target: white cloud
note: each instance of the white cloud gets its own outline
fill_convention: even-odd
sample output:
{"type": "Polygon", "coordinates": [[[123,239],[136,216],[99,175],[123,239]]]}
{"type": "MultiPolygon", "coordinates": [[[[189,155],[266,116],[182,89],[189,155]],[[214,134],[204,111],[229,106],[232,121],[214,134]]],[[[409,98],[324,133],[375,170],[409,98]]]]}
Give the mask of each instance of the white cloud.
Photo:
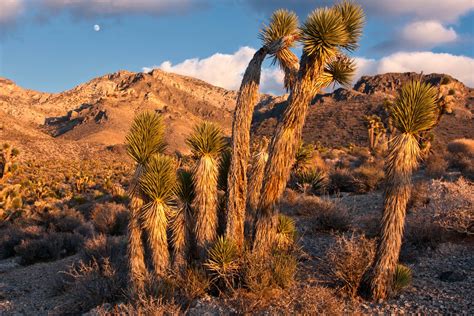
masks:
{"type": "Polygon", "coordinates": [[[461,56],[444,53],[435,53],[427,51],[428,52],[400,52],[384,57],[379,60],[360,58],[356,58],[356,62],[360,68],[356,77],[358,79],[362,75],[370,75],[391,72],[422,72],[426,74],[433,73],[445,73],[451,75],[469,86],[474,88],[474,59],[466,56],[461,56]]]}
{"type": "Polygon", "coordinates": [[[172,13],[179,13],[187,10],[193,7],[203,4],[205,0],[41,0],[43,5],[47,8],[54,10],[67,10],[76,15],[83,16],[108,15],[115,15],[135,13],[150,14],[158,15],[172,13]]]}
{"type": "Polygon", "coordinates": [[[409,24],[404,27],[401,33],[401,41],[412,47],[423,48],[430,48],[435,47],[438,45],[453,42],[457,40],[458,36],[454,29],[450,27],[446,29],[440,22],[432,20],[428,20],[426,21],[417,21],[409,24]]]}
{"type": "Polygon", "coordinates": [[[22,13],[24,5],[23,0],[1,0],[0,3],[0,24],[6,24],[12,22],[22,13]]]}
{"type": "MultiPolygon", "coordinates": [[[[143,71],[147,72],[154,68],[158,68],[166,71],[194,77],[205,81],[214,85],[229,89],[235,90],[239,88],[241,83],[242,78],[245,71],[256,50],[250,47],[242,47],[233,54],[225,54],[217,53],[209,57],[201,59],[195,58],[185,60],[182,62],[174,65],[169,61],[164,61],[161,65],[152,67],[144,67],[143,71]]],[[[262,68],[261,83],[261,90],[262,92],[279,94],[283,92],[283,75],[281,71],[276,68],[262,68]]]]}

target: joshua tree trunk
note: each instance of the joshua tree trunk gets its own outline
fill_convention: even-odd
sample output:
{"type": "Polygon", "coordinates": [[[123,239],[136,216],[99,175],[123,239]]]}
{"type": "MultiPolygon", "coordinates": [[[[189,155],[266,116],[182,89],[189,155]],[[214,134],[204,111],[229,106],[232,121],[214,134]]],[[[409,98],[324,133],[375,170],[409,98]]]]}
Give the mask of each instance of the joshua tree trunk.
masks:
{"type": "Polygon", "coordinates": [[[160,278],[163,277],[169,267],[169,254],[167,236],[167,207],[165,204],[157,202],[153,202],[143,206],[144,213],[143,217],[147,220],[143,221],[147,232],[148,242],[151,253],[151,257],[156,278],[160,278]]]}
{"type": "Polygon", "coordinates": [[[178,212],[171,225],[173,249],[174,252],[173,267],[179,270],[183,270],[186,266],[188,259],[190,259],[192,255],[193,241],[193,228],[191,224],[194,221],[191,214],[190,205],[186,204],[180,207],[182,208],[178,212]]]}
{"type": "Polygon", "coordinates": [[[283,115],[283,120],[279,125],[270,145],[269,155],[269,159],[265,169],[265,174],[257,214],[254,243],[254,250],[258,252],[264,252],[269,250],[272,246],[278,222],[276,204],[284,190],[289,177],[298,145],[300,142],[303,128],[308,106],[316,93],[320,88],[318,84],[318,79],[323,69],[323,65],[319,60],[303,55],[297,80],[288,100],[288,106],[283,115]]]}
{"type": "Polygon", "coordinates": [[[371,268],[366,274],[361,285],[361,293],[376,300],[381,299],[385,299],[390,293],[394,274],[398,261],[402,240],[407,203],[410,196],[411,188],[411,178],[413,170],[416,168],[420,153],[419,145],[415,137],[410,134],[405,133],[394,137],[390,144],[389,154],[386,163],[386,187],[384,201],[384,208],[382,216],[381,225],[375,260],[371,268]]]}
{"type": "Polygon", "coordinates": [[[207,254],[207,251],[214,241],[216,237],[217,233],[218,218],[217,213],[217,191],[218,165],[217,160],[208,155],[204,155],[200,159],[193,174],[193,179],[195,192],[195,196],[192,207],[196,215],[196,222],[195,231],[198,254],[201,260],[204,260],[207,254]]]}
{"type": "Polygon", "coordinates": [[[130,218],[128,228],[128,251],[130,275],[130,281],[132,285],[132,291],[134,295],[143,293],[145,281],[147,277],[147,272],[145,263],[144,248],[139,217],[139,212],[143,204],[138,184],[138,180],[142,172],[142,167],[138,164],[135,174],[133,178],[131,187],[129,191],[129,194],[131,198],[130,207],[130,218]]]}
{"type": "MultiPolygon", "coordinates": [[[[267,54],[273,54],[286,45],[290,38],[282,38],[272,43],[268,46],[264,46],[256,52],[249,64],[244,75],[237,100],[232,129],[232,144],[231,161],[228,178],[226,236],[234,241],[238,249],[242,249],[244,241],[244,226],[247,192],[247,168],[249,156],[250,129],[254,108],[259,99],[259,90],[261,71],[261,66],[267,54]]],[[[285,77],[289,85],[293,84],[295,75],[294,65],[287,65],[284,69],[288,72],[285,77]]],[[[288,62],[294,63],[293,55],[297,59],[292,52],[288,50],[288,62]]]]}

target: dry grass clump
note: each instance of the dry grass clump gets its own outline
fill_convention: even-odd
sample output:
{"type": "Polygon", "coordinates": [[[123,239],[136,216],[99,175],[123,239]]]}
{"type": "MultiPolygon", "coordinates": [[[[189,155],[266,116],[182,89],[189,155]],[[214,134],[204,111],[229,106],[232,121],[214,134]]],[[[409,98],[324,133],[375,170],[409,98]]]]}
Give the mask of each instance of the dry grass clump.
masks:
{"type": "Polygon", "coordinates": [[[463,138],[454,140],[448,144],[448,150],[450,153],[457,154],[462,154],[469,157],[474,157],[474,139],[463,138]]]}
{"type": "Polygon", "coordinates": [[[343,315],[344,313],[345,303],[337,297],[333,291],[324,287],[307,287],[299,291],[297,299],[294,302],[294,313],[300,315],[343,315]]]}
{"type": "Polygon", "coordinates": [[[353,235],[349,237],[343,236],[336,237],[335,244],[327,251],[324,263],[331,279],[335,281],[339,291],[340,292],[351,297],[355,297],[360,283],[364,274],[371,264],[375,255],[375,242],[362,235],[353,235]]]}
{"type": "Polygon", "coordinates": [[[360,185],[354,176],[354,175],[349,169],[345,168],[337,168],[329,174],[329,184],[328,188],[329,192],[356,192],[360,189],[360,185]]]}
{"type": "Polygon", "coordinates": [[[125,234],[127,230],[128,220],[128,211],[122,204],[110,203],[106,203],[104,204],[96,204],[93,209],[91,213],[91,219],[97,231],[100,233],[112,235],[121,235],[125,234]]]}
{"type": "Polygon", "coordinates": [[[109,304],[104,304],[92,310],[88,315],[95,316],[125,315],[155,316],[168,316],[181,315],[182,313],[179,305],[172,303],[163,302],[161,299],[157,299],[152,297],[143,297],[145,298],[140,298],[132,304],[131,303],[125,304],[117,304],[112,306],[109,304]]]}
{"type": "Polygon", "coordinates": [[[296,271],[298,263],[295,249],[291,249],[287,250],[274,250],[270,255],[265,257],[252,253],[246,253],[243,260],[242,271],[244,286],[252,292],[258,295],[263,295],[268,291],[276,287],[283,288],[281,289],[287,288],[295,282],[296,271]]]}

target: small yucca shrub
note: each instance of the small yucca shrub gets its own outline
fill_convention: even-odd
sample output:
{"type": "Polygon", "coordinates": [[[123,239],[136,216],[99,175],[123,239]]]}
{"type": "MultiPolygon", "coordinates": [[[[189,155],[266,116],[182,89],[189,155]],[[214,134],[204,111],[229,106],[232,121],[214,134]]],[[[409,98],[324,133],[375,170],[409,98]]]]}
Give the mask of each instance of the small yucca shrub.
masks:
{"type": "Polygon", "coordinates": [[[395,293],[398,293],[406,287],[410,285],[412,281],[412,270],[408,267],[404,265],[400,264],[398,264],[396,268],[393,280],[392,288],[395,293]]]}
{"type": "Polygon", "coordinates": [[[216,282],[218,286],[222,285],[227,288],[232,288],[235,277],[239,269],[238,256],[238,250],[236,244],[231,240],[220,236],[216,241],[214,245],[210,249],[208,253],[208,259],[205,264],[206,267],[210,272],[213,277],[213,281],[216,282]],[[224,284],[218,284],[220,282],[224,284]]]}
{"type": "Polygon", "coordinates": [[[297,268],[297,259],[292,253],[282,252],[280,253],[275,253],[272,258],[273,268],[273,278],[275,283],[282,288],[286,288],[290,286],[294,282],[297,268]]]}
{"type": "Polygon", "coordinates": [[[282,249],[287,248],[293,244],[295,240],[296,236],[296,228],[294,220],[290,217],[280,214],[278,217],[278,222],[276,238],[276,243],[278,248],[282,249]]]}
{"type": "Polygon", "coordinates": [[[301,192],[306,193],[311,192],[315,193],[324,191],[326,187],[327,183],[327,178],[324,172],[314,169],[306,169],[296,173],[296,180],[297,186],[301,192]]]}

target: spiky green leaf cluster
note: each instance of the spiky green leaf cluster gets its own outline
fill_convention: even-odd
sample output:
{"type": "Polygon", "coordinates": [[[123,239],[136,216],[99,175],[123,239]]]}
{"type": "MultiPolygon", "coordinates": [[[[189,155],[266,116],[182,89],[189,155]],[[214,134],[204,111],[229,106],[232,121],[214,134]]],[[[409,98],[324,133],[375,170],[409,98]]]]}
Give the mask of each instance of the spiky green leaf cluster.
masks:
{"type": "Polygon", "coordinates": [[[219,155],[226,145],[224,137],[222,132],[220,128],[216,125],[210,122],[203,122],[195,126],[193,133],[186,141],[187,145],[190,147],[192,152],[195,157],[210,156],[215,158],[219,155]]]}
{"type": "Polygon", "coordinates": [[[166,148],[166,144],[164,139],[165,129],[161,116],[158,114],[149,112],[145,112],[137,115],[134,120],[127,136],[126,135],[127,150],[128,154],[138,163],[144,165],[152,155],[159,153],[163,153],[166,148]]]}
{"type": "Polygon", "coordinates": [[[324,172],[313,168],[314,169],[306,169],[296,173],[296,178],[298,186],[303,187],[308,184],[314,192],[319,191],[325,188],[327,184],[327,178],[324,172]]]}
{"type": "Polygon", "coordinates": [[[313,158],[315,153],[315,149],[314,145],[301,143],[297,150],[295,157],[294,168],[296,170],[304,168],[313,158]]]}
{"type": "Polygon", "coordinates": [[[328,81],[344,86],[347,86],[351,84],[356,68],[355,61],[352,59],[342,54],[341,54],[335,58],[331,61],[325,66],[324,75],[329,76],[328,81]]]}
{"type": "Polygon", "coordinates": [[[395,103],[390,109],[390,114],[394,126],[402,133],[408,133],[413,135],[433,128],[437,124],[439,115],[439,108],[437,104],[437,91],[430,84],[417,81],[412,81],[402,87],[401,91],[395,103]]]}
{"type": "Polygon", "coordinates": [[[290,240],[293,240],[296,235],[296,230],[295,221],[290,217],[285,215],[279,214],[278,219],[277,234],[284,236],[290,240]]]}
{"type": "Polygon", "coordinates": [[[317,56],[323,60],[335,56],[340,49],[352,50],[357,47],[357,43],[361,35],[365,17],[362,8],[358,5],[350,1],[345,1],[331,8],[320,8],[313,11],[308,17],[302,28],[302,42],[304,45],[304,52],[309,56],[317,56]]]}
{"type": "Polygon", "coordinates": [[[339,47],[346,45],[349,41],[349,35],[342,16],[339,11],[334,8],[320,8],[313,11],[308,17],[302,28],[302,42],[304,46],[304,52],[309,56],[317,56],[324,60],[329,57],[335,56],[339,47]]]}
{"type": "Polygon", "coordinates": [[[275,59],[273,61],[274,64],[277,60],[285,59],[285,56],[280,56],[283,54],[289,54],[288,48],[294,47],[295,40],[299,37],[299,32],[300,32],[298,27],[299,23],[297,15],[294,12],[283,9],[279,9],[273,13],[269,24],[263,28],[263,29],[260,33],[260,37],[262,41],[264,46],[268,46],[276,41],[286,37],[287,41],[286,42],[288,46],[278,52],[274,55],[275,59]]]}
{"type": "Polygon", "coordinates": [[[411,284],[412,278],[412,270],[408,267],[404,265],[400,264],[399,263],[396,267],[393,279],[393,283],[392,287],[395,292],[398,292],[404,288],[411,284]]]}
{"type": "Polygon", "coordinates": [[[209,258],[205,264],[208,269],[213,273],[219,276],[223,277],[227,277],[231,275],[236,272],[239,266],[237,261],[238,257],[238,250],[236,244],[231,240],[225,238],[221,236],[216,241],[212,248],[209,250],[208,257],[209,258]]]}
{"type": "Polygon", "coordinates": [[[358,42],[362,34],[362,30],[364,25],[365,15],[361,6],[351,1],[343,1],[335,6],[335,8],[341,15],[343,19],[346,26],[346,29],[349,35],[347,43],[344,45],[342,47],[350,51],[355,50],[358,46],[358,42]]]}
{"type": "Polygon", "coordinates": [[[140,187],[143,193],[153,202],[168,204],[172,204],[173,201],[177,183],[176,172],[176,162],[173,158],[160,154],[158,154],[151,157],[146,165],[143,173],[139,180],[140,187]]]}

